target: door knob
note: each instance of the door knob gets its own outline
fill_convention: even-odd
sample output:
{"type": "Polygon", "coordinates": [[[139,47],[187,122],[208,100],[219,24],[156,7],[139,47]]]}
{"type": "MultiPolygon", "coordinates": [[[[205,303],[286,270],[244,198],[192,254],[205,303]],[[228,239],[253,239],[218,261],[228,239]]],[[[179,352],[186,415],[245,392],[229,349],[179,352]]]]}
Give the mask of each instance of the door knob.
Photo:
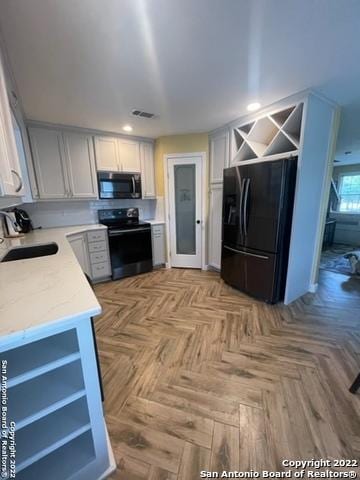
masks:
{"type": "Polygon", "coordinates": [[[196,223],[199,224],[200,224],[200,220],[197,220],[196,223]]]}

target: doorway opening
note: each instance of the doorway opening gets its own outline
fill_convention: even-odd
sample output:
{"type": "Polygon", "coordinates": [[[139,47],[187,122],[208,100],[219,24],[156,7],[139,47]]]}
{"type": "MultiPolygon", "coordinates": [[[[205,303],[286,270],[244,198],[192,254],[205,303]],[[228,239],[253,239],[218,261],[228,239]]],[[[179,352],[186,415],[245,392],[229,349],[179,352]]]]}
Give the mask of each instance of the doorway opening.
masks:
{"type": "Polygon", "coordinates": [[[347,276],[358,281],[360,286],[360,163],[346,164],[337,161],[334,165],[329,197],[320,262],[320,270],[327,271],[347,276]]]}

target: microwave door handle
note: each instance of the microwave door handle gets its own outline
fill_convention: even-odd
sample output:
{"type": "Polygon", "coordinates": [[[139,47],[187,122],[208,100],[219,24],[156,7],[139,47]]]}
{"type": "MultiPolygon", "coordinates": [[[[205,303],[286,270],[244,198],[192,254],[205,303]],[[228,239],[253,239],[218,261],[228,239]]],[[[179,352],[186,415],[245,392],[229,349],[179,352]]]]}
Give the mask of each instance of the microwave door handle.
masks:
{"type": "Polygon", "coordinates": [[[134,176],[132,176],[132,181],[133,193],[135,196],[136,191],[135,184],[134,176]]]}

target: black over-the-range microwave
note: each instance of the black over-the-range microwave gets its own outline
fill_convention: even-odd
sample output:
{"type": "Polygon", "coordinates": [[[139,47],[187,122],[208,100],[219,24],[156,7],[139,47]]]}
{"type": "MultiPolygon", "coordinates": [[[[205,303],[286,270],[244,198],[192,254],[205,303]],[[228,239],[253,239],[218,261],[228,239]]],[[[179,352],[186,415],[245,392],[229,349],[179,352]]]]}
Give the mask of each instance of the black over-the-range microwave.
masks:
{"type": "Polygon", "coordinates": [[[122,173],[103,171],[98,173],[98,179],[99,199],[134,199],[141,198],[141,175],[137,173],[122,173]]]}

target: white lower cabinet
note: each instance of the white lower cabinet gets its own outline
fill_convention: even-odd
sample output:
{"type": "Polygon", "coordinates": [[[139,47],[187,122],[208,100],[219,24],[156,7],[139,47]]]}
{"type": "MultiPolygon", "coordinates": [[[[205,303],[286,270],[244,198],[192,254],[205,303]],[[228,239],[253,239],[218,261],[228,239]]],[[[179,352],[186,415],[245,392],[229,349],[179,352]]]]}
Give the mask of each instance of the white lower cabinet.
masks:
{"type": "Polygon", "coordinates": [[[89,276],[92,281],[97,281],[105,279],[111,276],[111,268],[108,244],[107,233],[103,228],[98,230],[92,230],[87,232],[69,235],[68,240],[83,271],[89,276]]]}
{"type": "Polygon", "coordinates": [[[16,454],[16,478],[20,480],[36,480],[48,478],[53,480],[90,479],[98,480],[108,475],[114,467],[111,460],[112,454],[108,442],[102,407],[100,386],[97,374],[97,364],[90,318],[81,317],[68,320],[65,326],[45,329],[36,334],[7,343],[5,338],[1,338],[0,349],[1,359],[7,362],[8,419],[15,422],[16,454]]]}
{"type": "Polygon", "coordinates": [[[214,184],[210,186],[209,216],[209,240],[208,265],[219,270],[221,267],[221,251],[222,229],[222,216],[223,184],[214,184]]]}
{"type": "Polygon", "coordinates": [[[71,235],[68,240],[83,271],[90,277],[90,269],[89,258],[86,239],[85,234],[82,233],[74,235],[71,235]]]}
{"type": "Polygon", "coordinates": [[[158,266],[166,264],[166,255],[165,232],[165,225],[161,224],[156,225],[152,225],[151,229],[152,233],[152,246],[153,262],[153,266],[158,266]]]}

